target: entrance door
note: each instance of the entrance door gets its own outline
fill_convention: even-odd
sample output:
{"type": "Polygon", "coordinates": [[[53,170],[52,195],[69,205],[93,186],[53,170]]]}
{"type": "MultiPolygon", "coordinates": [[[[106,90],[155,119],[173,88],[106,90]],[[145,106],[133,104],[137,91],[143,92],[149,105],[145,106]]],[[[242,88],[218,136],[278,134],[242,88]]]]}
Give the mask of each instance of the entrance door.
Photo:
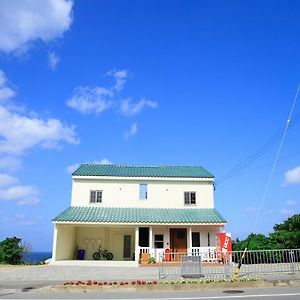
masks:
{"type": "MultiPolygon", "coordinates": [[[[171,228],[170,231],[170,242],[171,252],[186,253],[187,251],[187,229],[185,228],[171,228]]],[[[178,255],[174,255],[173,258],[175,260],[179,260],[181,255],[180,254],[178,255]]]]}
{"type": "Polygon", "coordinates": [[[131,259],[131,235],[124,235],[123,242],[123,258],[126,260],[131,259]]]}

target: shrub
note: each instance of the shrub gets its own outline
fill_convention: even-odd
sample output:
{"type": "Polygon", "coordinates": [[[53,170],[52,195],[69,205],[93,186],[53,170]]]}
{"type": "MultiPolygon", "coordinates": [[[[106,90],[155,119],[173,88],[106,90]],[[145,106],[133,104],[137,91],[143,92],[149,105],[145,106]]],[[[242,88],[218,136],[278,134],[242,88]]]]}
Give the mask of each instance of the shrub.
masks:
{"type": "Polygon", "coordinates": [[[17,265],[22,263],[22,255],[24,252],[24,248],[21,244],[21,239],[16,237],[10,237],[12,238],[7,238],[4,240],[0,242],[0,262],[4,263],[9,264],[17,265]]]}

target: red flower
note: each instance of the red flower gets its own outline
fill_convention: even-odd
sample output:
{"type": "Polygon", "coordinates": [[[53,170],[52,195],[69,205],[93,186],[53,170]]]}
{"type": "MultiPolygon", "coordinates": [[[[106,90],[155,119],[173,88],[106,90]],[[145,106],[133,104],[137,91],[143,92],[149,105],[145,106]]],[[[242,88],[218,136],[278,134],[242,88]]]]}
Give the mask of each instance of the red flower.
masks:
{"type": "Polygon", "coordinates": [[[136,283],[137,282],[133,281],[132,280],[131,285],[135,285],[136,283]]]}

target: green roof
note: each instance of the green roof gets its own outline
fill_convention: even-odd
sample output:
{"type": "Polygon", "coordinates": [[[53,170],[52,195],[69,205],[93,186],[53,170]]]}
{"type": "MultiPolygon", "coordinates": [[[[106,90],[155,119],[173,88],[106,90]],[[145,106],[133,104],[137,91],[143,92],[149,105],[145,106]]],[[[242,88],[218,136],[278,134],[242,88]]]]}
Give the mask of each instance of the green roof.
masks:
{"type": "Polygon", "coordinates": [[[216,209],[207,209],[185,208],[181,209],[167,208],[139,208],[117,207],[70,207],[53,219],[54,222],[82,222],[105,223],[159,223],[163,223],[167,224],[172,223],[197,223],[201,224],[214,223],[226,223],[226,221],[216,209]]]}
{"type": "Polygon", "coordinates": [[[130,177],[156,177],[197,178],[213,178],[214,176],[206,170],[200,166],[137,166],[115,165],[89,164],[83,164],[71,175],[78,176],[107,176],[130,177]]]}

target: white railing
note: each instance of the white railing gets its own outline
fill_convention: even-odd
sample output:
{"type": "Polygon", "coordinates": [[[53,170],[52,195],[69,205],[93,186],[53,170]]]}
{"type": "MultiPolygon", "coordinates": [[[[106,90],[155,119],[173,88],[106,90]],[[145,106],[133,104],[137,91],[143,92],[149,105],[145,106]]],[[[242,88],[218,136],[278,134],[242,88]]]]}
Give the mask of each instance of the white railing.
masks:
{"type": "Polygon", "coordinates": [[[192,255],[194,255],[201,256],[203,262],[208,262],[217,261],[216,248],[217,247],[192,247],[191,249],[192,255]]]}
{"type": "Polygon", "coordinates": [[[144,253],[148,253],[149,255],[150,251],[150,247],[139,247],[139,252],[140,254],[144,253]]]}

